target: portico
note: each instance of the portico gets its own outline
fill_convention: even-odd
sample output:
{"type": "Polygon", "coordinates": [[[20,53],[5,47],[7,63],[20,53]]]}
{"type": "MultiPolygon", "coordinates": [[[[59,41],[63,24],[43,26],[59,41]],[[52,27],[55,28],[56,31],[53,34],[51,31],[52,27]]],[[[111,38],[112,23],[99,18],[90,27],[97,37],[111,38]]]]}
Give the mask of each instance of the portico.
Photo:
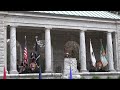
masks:
{"type": "MultiPolygon", "coordinates": [[[[43,36],[39,38],[42,38],[42,40],[45,40],[45,47],[44,50],[45,50],[45,57],[44,57],[44,66],[46,66],[44,67],[45,68],[45,71],[44,71],[45,73],[57,73],[55,72],[55,69],[53,65],[56,65],[54,64],[55,60],[54,60],[56,56],[55,56],[55,53],[53,53],[52,48],[53,48],[54,51],[54,45],[52,46],[52,43],[51,42],[53,42],[53,40],[52,39],[54,39],[54,36],[51,36],[56,34],[57,35],[57,31],[58,33],[62,33],[63,36],[65,36],[65,31],[62,30],[62,29],[55,29],[55,28],[50,28],[50,27],[47,28],[47,27],[38,28],[36,29],[37,34],[36,35],[38,35],[38,36],[43,36]],[[63,34],[62,32],[64,32],[63,34]],[[42,34],[39,34],[42,33],[42,34]],[[53,33],[55,33],[53,34],[53,33]],[[52,37],[52,39],[51,38],[52,37]],[[53,54],[53,56],[52,55],[53,54]],[[54,57],[53,57],[54,56],[54,57]]],[[[70,37],[72,35],[72,33],[75,33],[77,35],[77,38],[76,39],[73,39],[73,40],[77,40],[78,43],[80,48],[79,48],[79,63],[81,68],[79,68],[80,70],[79,70],[80,72],[89,72],[89,70],[86,69],[89,68],[90,66],[89,67],[87,65],[89,65],[90,60],[87,60],[89,57],[86,54],[89,54],[88,52],[90,51],[88,50],[90,48],[86,47],[87,45],[86,45],[86,41],[89,46],[89,39],[91,38],[89,37],[89,39],[86,40],[86,37],[88,37],[89,35],[86,36],[86,34],[85,33],[89,34],[89,30],[86,30],[86,29],[79,29],[77,30],[76,28],[74,32],[72,31],[73,29],[70,30],[70,29],[68,30],[68,29],[64,29],[64,30],[67,30],[66,32],[70,32],[71,35],[67,37],[70,37]],[[86,48],[88,49],[86,50],[86,48]],[[79,33],[79,34],[78,33],[79,33]]],[[[10,33],[9,34],[10,34],[10,39],[11,41],[10,41],[10,52],[11,54],[10,55],[11,58],[10,58],[10,71],[9,72],[10,72],[10,74],[13,74],[14,73],[14,74],[19,72],[17,72],[17,52],[16,52],[16,41],[17,41],[16,37],[18,35],[18,37],[19,39],[18,40],[19,42],[22,42],[22,41],[19,41],[21,37],[20,36],[22,35],[22,38],[23,38],[22,40],[24,39],[24,35],[27,35],[27,34],[22,35],[23,33],[28,33],[32,31],[32,28],[31,31],[28,32],[28,30],[23,27],[23,28],[20,28],[20,26],[19,27],[15,26],[13,27],[13,26],[10,26],[10,33]],[[23,31],[26,30],[26,32],[23,31]],[[22,32],[21,34],[20,32],[22,32]],[[20,34],[19,36],[18,34],[20,34]],[[16,33],[17,32],[17,34],[16,33]],[[13,62],[15,62],[13,63],[13,62]],[[13,55],[12,55],[13,54],[13,55]]],[[[111,52],[111,53],[108,53],[109,58],[108,59],[109,60],[109,68],[108,69],[109,69],[109,71],[113,72],[112,71],[115,71],[115,69],[114,69],[114,61],[113,61],[113,48],[112,48],[113,46],[112,46],[113,44],[112,44],[112,32],[108,32],[106,31],[106,33],[103,34],[108,37],[106,37],[106,40],[103,41],[106,41],[107,40],[107,42],[106,45],[108,45],[107,47],[108,47],[109,52],[111,52]],[[109,43],[107,44],[107,43],[109,43]],[[109,45],[111,45],[109,46],[109,45]]],[[[64,59],[64,50],[61,50],[63,54],[62,58],[64,59]]],[[[33,49],[28,49],[30,53],[30,51],[32,51],[33,49]]],[[[29,36],[30,34],[28,34],[28,38],[30,37],[31,39],[32,37],[29,36]]],[[[31,42],[31,41],[29,41],[29,39],[27,39],[28,40],[28,45],[29,45],[29,42],[31,42]]],[[[97,33],[97,31],[92,31],[97,33]]],[[[63,64],[63,59],[61,64],[63,64]]],[[[23,42],[23,46],[22,47],[24,46],[24,42],[23,42]]],[[[100,47],[100,44],[97,45],[100,47]]],[[[64,49],[64,46],[61,47],[64,49]]],[[[102,39],[100,37],[97,38],[102,39]]],[[[30,27],[29,27],[29,30],[30,30],[30,27]]],[[[35,36],[33,37],[33,40],[35,36]]],[[[62,56],[60,55],[59,57],[62,56]]],[[[105,32],[104,30],[103,32],[105,32]]],[[[65,41],[62,39],[63,41],[65,41]]],[[[30,47],[28,46],[28,48],[30,47]]],[[[54,52],[56,52],[55,50],[54,52]]],[[[98,56],[98,58],[100,57],[98,56]]],[[[63,67],[61,67],[63,69],[63,67]]],[[[99,34],[99,31],[98,31],[99,34]]],[[[70,40],[70,39],[67,39],[70,40]]],[[[61,38],[59,37],[59,38],[61,38]]],[[[33,43],[34,44],[34,42],[33,43]]],[[[31,46],[33,46],[31,45],[31,46]]],[[[59,49],[59,47],[58,48],[59,49]]],[[[102,31],[101,32],[102,32],[102,31]]],[[[34,34],[35,35],[35,34],[34,34]]],[[[101,34],[102,35],[102,34],[101,34]]],[[[71,39],[72,40],[72,39],[71,39]]],[[[62,42],[61,42],[62,43],[62,42]]],[[[54,44],[54,43],[53,43],[54,44]]],[[[94,46],[95,47],[95,46],[94,46]]],[[[57,68],[57,67],[56,67],[57,68]]]]}
{"type": "Polygon", "coordinates": [[[108,54],[108,62],[107,70],[110,72],[115,72],[120,70],[119,65],[119,58],[118,49],[117,51],[119,41],[118,40],[118,28],[116,28],[115,21],[111,19],[95,18],[90,18],[71,16],[62,16],[52,15],[41,13],[43,14],[39,14],[32,12],[8,12],[10,13],[4,12],[7,16],[5,16],[4,21],[4,29],[6,32],[6,42],[8,38],[9,40],[10,38],[10,47],[7,47],[7,45],[4,46],[7,54],[8,55],[7,49],[8,50],[10,50],[9,59],[9,60],[6,57],[5,61],[4,59],[6,68],[9,66],[9,71],[7,70],[9,74],[18,74],[17,67],[17,60],[21,60],[20,57],[23,57],[24,43],[24,36],[27,35],[28,55],[30,58],[30,51],[31,53],[34,49],[35,40],[35,36],[38,36],[38,40],[44,41],[45,46],[40,48],[41,58],[43,59],[40,61],[40,65],[41,63],[43,69],[43,73],[61,73],[63,72],[64,54],[64,45],[69,41],[75,41],[79,46],[77,57],[77,64],[79,68],[79,73],[88,73],[91,67],[91,62],[90,57],[89,46],[90,38],[92,41],[93,47],[95,55],[98,61],[100,58],[99,52],[100,50],[100,41],[98,40],[102,39],[105,50],[107,46],[108,54]],[[17,46],[17,42],[19,43],[20,47],[18,50],[17,46]],[[8,60],[9,61],[9,65],[7,65],[8,60]],[[13,15],[16,13],[16,16],[13,15]],[[20,15],[23,14],[22,16],[20,15]],[[67,39],[65,38],[68,37],[67,39]]]}

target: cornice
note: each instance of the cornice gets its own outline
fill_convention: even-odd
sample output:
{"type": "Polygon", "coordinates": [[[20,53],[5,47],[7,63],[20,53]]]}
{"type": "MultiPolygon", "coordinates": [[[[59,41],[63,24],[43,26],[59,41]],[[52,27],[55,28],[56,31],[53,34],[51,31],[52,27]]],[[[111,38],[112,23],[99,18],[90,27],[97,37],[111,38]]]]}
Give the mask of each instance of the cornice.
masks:
{"type": "Polygon", "coordinates": [[[44,14],[46,15],[41,14],[31,13],[27,11],[25,12],[26,11],[20,12],[16,11],[12,12],[14,11],[0,11],[0,14],[6,16],[4,17],[8,16],[12,16],[25,17],[39,18],[43,18],[56,19],[60,19],[64,20],[62,19],[66,20],[70,20],[83,21],[94,22],[107,23],[111,23],[115,24],[116,23],[120,24],[120,20],[112,19],[106,19],[100,18],[102,19],[98,18],[92,18],[88,17],[90,18],[80,17],[65,16],[61,16],[53,15],[55,16],[51,15],[48,15],[44,14]]]}

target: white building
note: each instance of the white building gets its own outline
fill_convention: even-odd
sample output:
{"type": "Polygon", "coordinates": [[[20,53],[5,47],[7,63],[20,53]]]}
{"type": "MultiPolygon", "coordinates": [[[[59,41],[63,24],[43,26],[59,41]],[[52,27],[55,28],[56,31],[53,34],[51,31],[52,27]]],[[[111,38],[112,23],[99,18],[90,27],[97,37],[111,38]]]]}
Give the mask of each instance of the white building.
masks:
{"type": "Polygon", "coordinates": [[[77,66],[78,66],[79,75],[84,76],[89,76],[96,75],[100,76],[101,74],[105,76],[105,77],[111,75],[117,77],[120,75],[119,70],[120,72],[120,50],[120,34],[120,16],[110,13],[106,11],[0,11],[0,71],[1,77],[2,79],[3,72],[3,68],[5,65],[6,69],[8,78],[17,78],[21,76],[21,78],[26,76],[29,77],[33,76],[38,77],[38,74],[27,74],[23,75],[18,74],[17,67],[17,60],[22,61],[23,59],[24,42],[24,38],[25,34],[27,37],[27,41],[28,55],[30,59],[30,52],[34,51],[33,47],[35,43],[35,36],[38,36],[38,40],[43,41],[42,43],[45,44],[45,48],[44,45],[40,48],[41,57],[40,58],[40,63],[42,67],[42,75],[44,78],[49,77],[53,77],[51,78],[57,77],[61,77],[64,67],[64,49],[68,43],[69,42],[73,42],[78,46],[79,46],[76,51],[77,66]],[[89,46],[90,39],[92,40],[92,44],[96,58],[96,60],[100,60],[100,40],[101,38],[103,43],[104,49],[107,45],[108,47],[108,63],[109,61],[107,68],[108,72],[88,72],[91,68],[91,64],[89,46]]]}

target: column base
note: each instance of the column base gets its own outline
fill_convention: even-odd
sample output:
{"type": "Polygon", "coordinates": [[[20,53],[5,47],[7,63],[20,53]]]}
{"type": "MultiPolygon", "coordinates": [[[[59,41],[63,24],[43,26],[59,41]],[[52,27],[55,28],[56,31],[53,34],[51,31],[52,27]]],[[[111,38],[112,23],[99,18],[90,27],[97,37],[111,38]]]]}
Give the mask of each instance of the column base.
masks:
{"type": "MultiPolygon", "coordinates": [[[[72,75],[72,79],[80,79],[81,77],[81,75],[72,75]]],[[[63,74],[62,79],[70,79],[70,76],[68,75],[64,75],[63,74]]]]}
{"type": "Polygon", "coordinates": [[[8,71],[6,69],[6,74],[8,74],[8,71]]]}
{"type": "Polygon", "coordinates": [[[10,74],[18,74],[18,71],[17,70],[14,70],[10,71],[10,74]]]}
{"type": "Polygon", "coordinates": [[[116,72],[116,70],[109,70],[109,72],[116,72]]]}
{"type": "Polygon", "coordinates": [[[45,73],[53,73],[53,71],[51,70],[45,70],[45,73]]]}
{"type": "Polygon", "coordinates": [[[88,72],[88,70],[80,70],[80,72],[88,72]]]}

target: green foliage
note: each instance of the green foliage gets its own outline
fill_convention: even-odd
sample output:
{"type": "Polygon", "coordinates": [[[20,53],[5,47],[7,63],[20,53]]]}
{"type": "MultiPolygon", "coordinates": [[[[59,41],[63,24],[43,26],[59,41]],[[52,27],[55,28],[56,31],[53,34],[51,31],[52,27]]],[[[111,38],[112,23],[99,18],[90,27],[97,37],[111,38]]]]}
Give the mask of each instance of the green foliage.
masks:
{"type": "Polygon", "coordinates": [[[116,79],[120,79],[120,75],[119,77],[116,79]]]}
{"type": "Polygon", "coordinates": [[[92,79],[99,79],[101,78],[97,76],[93,76],[92,79]]]}
{"type": "Polygon", "coordinates": [[[35,79],[35,77],[33,76],[31,76],[30,79],[35,79]]]}
{"type": "Polygon", "coordinates": [[[106,79],[112,79],[112,78],[108,76],[106,79]]]}
{"type": "Polygon", "coordinates": [[[85,79],[85,77],[81,77],[80,79],[85,79]]]}

